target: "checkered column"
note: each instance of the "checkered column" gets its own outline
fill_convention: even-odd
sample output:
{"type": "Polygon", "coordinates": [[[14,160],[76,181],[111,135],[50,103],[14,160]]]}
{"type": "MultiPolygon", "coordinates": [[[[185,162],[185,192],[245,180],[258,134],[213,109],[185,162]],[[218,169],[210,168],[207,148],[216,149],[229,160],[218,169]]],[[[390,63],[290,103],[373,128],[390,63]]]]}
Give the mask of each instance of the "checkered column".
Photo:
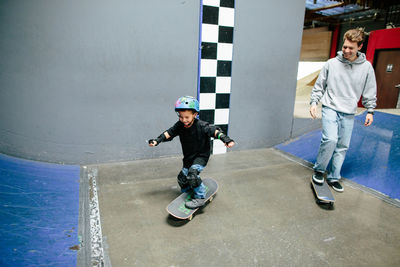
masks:
{"type": "MultiPolygon", "coordinates": [[[[234,0],[203,0],[202,11],[201,38],[200,39],[201,44],[200,77],[199,91],[200,111],[200,119],[219,126],[225,133],[228,133],[229,115],[229,107],[231,88],[231,74],[233,43],[234,15],[234,0]]],[[[226,148],[222,142],[218,140],[213,140],[213,154],[220,154],[226,152],[226,148]]]]}

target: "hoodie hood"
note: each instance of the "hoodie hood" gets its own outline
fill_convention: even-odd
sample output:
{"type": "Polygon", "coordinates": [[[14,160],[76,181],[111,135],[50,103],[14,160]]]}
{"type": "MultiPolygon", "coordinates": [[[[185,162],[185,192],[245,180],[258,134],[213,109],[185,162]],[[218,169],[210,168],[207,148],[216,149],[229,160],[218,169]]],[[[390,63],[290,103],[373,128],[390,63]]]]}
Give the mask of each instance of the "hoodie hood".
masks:
{"type": "Polygon", "coordinates": [[[336,58],[340,61],[340,62],[350,64],[359,64],[364,63],[367,59],[364,53],[358,52],[357,51],[357,56],[356,60],[352,61],[349,60],[343,57],[343,52],[341,51],[337,52],[336,58]]]}
{"type": "Polygon", "coordinates": [[[360,64],[365,62],[366,61],[366,57],[364,53],[358,52],[357,53],[357,58],[352,62],[343,57],[343,53],[344,52],[340,51],[338,52],[336,57],[340,62],[350,64],[360,64]]]}

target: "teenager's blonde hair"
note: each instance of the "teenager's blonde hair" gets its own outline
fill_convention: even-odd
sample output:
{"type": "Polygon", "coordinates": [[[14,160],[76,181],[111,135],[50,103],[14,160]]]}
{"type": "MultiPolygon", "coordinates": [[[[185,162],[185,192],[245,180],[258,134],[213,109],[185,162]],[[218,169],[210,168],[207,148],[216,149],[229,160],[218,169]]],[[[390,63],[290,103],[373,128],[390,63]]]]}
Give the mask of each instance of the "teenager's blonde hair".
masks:
{"type": "Polygon", "coordinates": [[[359,46],[364,43],[365,35],[364,31],[362,28],[359,28],[355,29],[351,29],[347,31],[344,35],[343,39],[346,40],[353,42],[357,42],[358,46],[359,46]]]}

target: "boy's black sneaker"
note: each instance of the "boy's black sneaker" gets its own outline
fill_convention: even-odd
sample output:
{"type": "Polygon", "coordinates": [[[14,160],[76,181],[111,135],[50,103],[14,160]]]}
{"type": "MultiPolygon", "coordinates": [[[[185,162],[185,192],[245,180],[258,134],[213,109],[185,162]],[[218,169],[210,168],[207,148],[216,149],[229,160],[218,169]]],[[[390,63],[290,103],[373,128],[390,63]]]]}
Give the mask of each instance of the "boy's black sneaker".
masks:
{"type": "Polygon", "coordinates": [[[343,192],[344,190],[344,189],[341,184],[337,181],[333,182],[328,182],[328,183],[335,191],[339,192],[343,192]]]}
{"type": "Polygon", "coordinates": [[[204,205],[205,203],[205,199],[199,199],[193,198],[192,200],[185,203],[185,206],[190,209],[195,209],[200,207],[204,205]]]}
{"type": "Polygon", "coordinates": [[[315,171],[312,177],[312,178],[315,183],[322,184],[324,183],[324,176],[322,175],[325,175],[321,172],[315,171]]]}

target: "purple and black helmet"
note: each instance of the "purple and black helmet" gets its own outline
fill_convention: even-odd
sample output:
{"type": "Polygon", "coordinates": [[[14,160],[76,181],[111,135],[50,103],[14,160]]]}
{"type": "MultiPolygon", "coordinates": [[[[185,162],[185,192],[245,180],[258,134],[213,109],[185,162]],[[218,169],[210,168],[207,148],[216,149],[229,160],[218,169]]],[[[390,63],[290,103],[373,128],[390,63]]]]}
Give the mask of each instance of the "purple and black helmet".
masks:
{"type": "Polygon", "coordinates": [[[196,112],[200,112],[199,103],[197,99],[191,96],[183,96],[178,99],[175,104],[175,111],[184,110],[195,110],[196,112]]]}

